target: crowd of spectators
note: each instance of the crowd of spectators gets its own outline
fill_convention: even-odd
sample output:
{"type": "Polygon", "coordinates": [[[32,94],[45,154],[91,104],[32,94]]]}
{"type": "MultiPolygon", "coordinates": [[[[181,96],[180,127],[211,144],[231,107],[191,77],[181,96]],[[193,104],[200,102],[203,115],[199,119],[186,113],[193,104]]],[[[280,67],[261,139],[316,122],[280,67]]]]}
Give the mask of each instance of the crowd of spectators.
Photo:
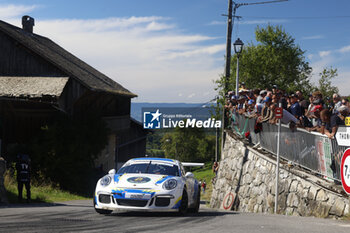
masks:
{"type": "Polygon", "coordinates": [[[332,98],[324,98],[320,91],[316,91],[312,93],[303,93],[299,90],[294,93],[287,93],[274,85],[272,89],[258,89],[248,90],[243,82],[241,83],[238,95],[233,91],[229,91],[226,96],[226,101],[225,106],[227,117],[234,120],[234,114],[240,114],[250,118],[256,118],[256,130],[259,131],[259,124],[264,123],[276,124],[277,120],[275,116],[275,108],[281,106],[283,109],[283,116],[281,123],[288,124],[291,129],[298,127],[303,128],[309,131],[316,131],[326,135],[330,138],[334,138],[335,133],[340,125],[345,125],[345,117],[350,116],[350,104],[348,99],[340,97],[337,93],[333,93],[332,98]]]}

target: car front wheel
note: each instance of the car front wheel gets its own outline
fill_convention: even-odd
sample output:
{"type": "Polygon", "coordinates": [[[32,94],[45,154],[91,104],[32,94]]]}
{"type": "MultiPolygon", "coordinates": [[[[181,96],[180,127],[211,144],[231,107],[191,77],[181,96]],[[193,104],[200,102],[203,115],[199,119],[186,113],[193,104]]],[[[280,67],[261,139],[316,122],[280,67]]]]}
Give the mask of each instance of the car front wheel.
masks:
{"type": "Polygon", "coordinates": [[[187,213],[188,209],[188,196],[186,190],[184,190],[182,196],[181,203],[178,213],[181,215],[185,215],[187,213]]]}

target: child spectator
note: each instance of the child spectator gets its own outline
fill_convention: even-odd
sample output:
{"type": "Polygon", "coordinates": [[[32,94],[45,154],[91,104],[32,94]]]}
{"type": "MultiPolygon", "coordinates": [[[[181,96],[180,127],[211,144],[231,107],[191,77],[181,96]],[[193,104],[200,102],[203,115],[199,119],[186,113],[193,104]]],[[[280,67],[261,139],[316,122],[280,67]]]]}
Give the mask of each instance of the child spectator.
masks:
{"type": "Polygon", "coordinates": [[[206,187],[206,183],[205,180],[203,180],[202,185],[203,194],[205,194],[206,187]]]}

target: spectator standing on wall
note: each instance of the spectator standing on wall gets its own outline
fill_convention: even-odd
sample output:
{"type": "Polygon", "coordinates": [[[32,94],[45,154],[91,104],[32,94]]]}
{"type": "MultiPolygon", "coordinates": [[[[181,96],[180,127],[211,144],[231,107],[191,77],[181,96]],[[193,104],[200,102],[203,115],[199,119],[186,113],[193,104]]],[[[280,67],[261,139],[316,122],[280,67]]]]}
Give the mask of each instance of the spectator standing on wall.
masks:
{"type": "Polygon", "coordinates": [[[342,102],[340,96],[337,94],[333,94],[333,114],[338,114],[338,109],[342,106],[342,102]]]}
{"type": "Polygon", "coordinates": [[[300,118],[302,114],[301,109],[301,108],[298,102],[298,98],[297,95],[293,94],[290,97],[290,102],[291,106],[290,107],[290,111],[292,114],[293,115],[298,119],[300,118]]]}
{"type": "Polygon", "coordinates": [[[310,103],[308,100],[304,99],[304,97],[301,91],[297,91],[296,94],[298,96],[300,108],[301,108],[301,114],[304,115],[305,115],[306,112],[310,103]]]}
{"type": "Polygon", "coordinates": [[[273,85],[272,90],[272,94],[277,94],[279,92],[278,87],[277,85],[273,85]]]}
{"type": "Polygon", "coordinates": [[[263,103],[264,97],[266,96],[267,92],[266,90],[262,90],[261,92],[260,90],[260,93],[256,100],[256,103],[259,104],[263,103]]]}
{"type": "Polygon", "coordinates": [[[244,90],[246,90],[246,87],[245,82],[241,82],[240,85],[239,91],[244,90]]]}
{"type": "Polygon", "coordinates": [[[329,109],[324,109],[320,112],[321,126],[319,130],[320,133],[328,135],[329,133],[330,135],[332,131],[330,119],[331,119],[331,115],[332,115],[329,109]]]}
{"type": "Polygon", "coordinates": [[[350,110],[350,103],[348,99],[344,98],[342,100],[342,105],[347,106],[350,110]]]}
{"type": "Polygon", "coordinates": [[[215,174],[216,177],[217,175],[217,174],[219,167],[219,163],[216,161],[213,163],[212,170],[215,174]]]}

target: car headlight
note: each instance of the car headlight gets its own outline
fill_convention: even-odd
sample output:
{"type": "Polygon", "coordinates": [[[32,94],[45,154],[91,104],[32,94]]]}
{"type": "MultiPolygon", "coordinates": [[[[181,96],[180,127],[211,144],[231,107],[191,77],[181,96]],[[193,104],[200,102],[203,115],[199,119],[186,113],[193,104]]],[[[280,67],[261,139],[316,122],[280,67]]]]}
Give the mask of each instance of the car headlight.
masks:
{"type": "Polygon", "coordinates": [[[100,184],[103,186],[108,186],[111,182],[112,179],[111,178],[109,175],[105,175],[107,176],[102,177],[100,181],[100,184]]]}
{"type": "Polygon", "coordinates": [[[176,188],[177,184],[177,181],[174,179],[169,179],[165,181],[163,185],[163,188],[167,190],[171,190],[175,188],[176,188]]]}

